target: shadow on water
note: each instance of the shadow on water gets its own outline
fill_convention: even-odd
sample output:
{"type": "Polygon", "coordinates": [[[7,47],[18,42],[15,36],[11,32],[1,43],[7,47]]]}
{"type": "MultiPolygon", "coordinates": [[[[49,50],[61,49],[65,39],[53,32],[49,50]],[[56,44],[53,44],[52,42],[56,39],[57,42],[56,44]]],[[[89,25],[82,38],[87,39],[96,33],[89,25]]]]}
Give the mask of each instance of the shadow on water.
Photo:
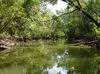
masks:
{"type": "Polygon", "coordinates": [[[53,41],[46,41],[38,40],[40,41],[35,41],[28,45],[23,45],[17,46],[14,48],[13,49],[14,51],[10,53],[0,53],[0,74],[100,74],[100,56],[99,54],[94,52],[94,49],[88,48],[83,46],[79,47],[70,46],[69,44],[65,44],[63,40],[53,41]]]}

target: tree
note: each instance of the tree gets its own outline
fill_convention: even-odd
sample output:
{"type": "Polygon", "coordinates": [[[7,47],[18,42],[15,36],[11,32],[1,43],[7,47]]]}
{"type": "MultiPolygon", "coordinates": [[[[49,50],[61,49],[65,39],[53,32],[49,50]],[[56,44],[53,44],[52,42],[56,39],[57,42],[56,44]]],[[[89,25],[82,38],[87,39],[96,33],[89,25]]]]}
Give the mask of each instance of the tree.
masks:
{"type": "MultiPolygon", "coordinates": [[[[63,0],[63,1],[68,3],[69,6],[73,7],[78,10],[78,11],[82,13],[94,23],[96,23],[94,24],[98,27],[100,27],[100,23],[97,22],[99,21],[97,21],[90,15],[84,10],[80,2],[83,0],[63,0]]],[[[44,1],[49,1],[54,3],[55,2],[58,0],[52,0],[54,1],[50,0],[46,0],[44,1]]],[[[100,2],[97,0],[96,0],[96,2],[100,2]]],[[[90,0],[90,2],[91,2],[91,1],[90,0]]],[[[94,2],[94,1],[93,0],[93,2],[94,2]]]]}

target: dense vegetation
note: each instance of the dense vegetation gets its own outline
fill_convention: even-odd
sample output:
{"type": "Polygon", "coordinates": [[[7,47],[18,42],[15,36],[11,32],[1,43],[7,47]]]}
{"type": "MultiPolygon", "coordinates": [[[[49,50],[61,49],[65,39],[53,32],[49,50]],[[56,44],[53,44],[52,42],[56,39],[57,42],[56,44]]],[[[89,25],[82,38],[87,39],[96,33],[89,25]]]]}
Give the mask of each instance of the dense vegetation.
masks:
{"type": "MultiPolygon", "coordinates": [[[[61,0],[67,3],[67,6],[65,10],[60,12],[61,11],[57,11],[57,15],[55,15],[48,10],[47,8],[47,4],[49,3],[55,5],[57,2],[57,0],[0,0],[0,74],[47,74],[47,73],[49,69],[53,69],[53,68],[56,62],[57,64],[56,68],[62,68],[68,71],[64,74],[100,74],[100,0],[61,0]],[[96,48],[90,48],[89,46],[85,46],[85,44],[91,46],[96,48]],[[21,71],[20,73],[16,71],[16,67],[19,71],[21,71]],[[72,44],[68,44],[69,41],[72,44]],[[11,70],[12,73],[10,73],[10,68],[11,70]],[[25,72],[26,73],[21,73],[21,72],[25,72]],[[8,70],[5,69],[9,68],[8,69],[8,70]],[[21,69],[23,68],[24,70],[21,69]]],[[[62,74],[64,73],[56,72],[58,73],[53,73],[54,74],[62,74]]],[[[52,74],[52,73],[48,73],[48,74],[52,74]]]]}
{"type": "MultiPolygon", "coordinates": [[[[100,36],[100,5],[100,0],[87,0],[89,1],[83,0],[62,0],[64,1],[68,4],[67,8],[64,10],[67,12],[64,12],[60,15],[56,16],[47,11],[44,11],[44,9],[41,9],[46,7],[45,5],[41,5],[45,2],[49,2],[53,4],[57,3],[56,2],[56,0],[36,0],[0,0],[0,37],[9,37],[26,38],[50,38],[55,39],[61,37],[65,37],[65,38],[70,40],[70,38],[81,37],[88,37],[95,38],[100,36]]],[[[58,13],[59,15],[59,12],[58,13]]]]}

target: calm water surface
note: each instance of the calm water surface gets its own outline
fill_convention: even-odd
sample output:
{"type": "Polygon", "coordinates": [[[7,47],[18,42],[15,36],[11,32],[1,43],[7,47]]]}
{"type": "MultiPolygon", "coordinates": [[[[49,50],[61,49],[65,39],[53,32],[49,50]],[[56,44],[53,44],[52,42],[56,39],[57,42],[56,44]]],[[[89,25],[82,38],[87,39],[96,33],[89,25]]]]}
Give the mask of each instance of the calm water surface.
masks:
{"type": "Polygon", "coordinates": [[[27,43],[27,45],[22,44],[13,48],[11,52],[5,53],[0,53],[0,74],[100,74],[100,57],[99,52],[97,53],[96,54],[95,49],[93,49],[86,47],[82,46],[78,47],[79,46],[74,46],[67,44],[66,44],[64,40],[52,41],[47,41],[37,40],[39,41],[35,41],[27,43]]]}

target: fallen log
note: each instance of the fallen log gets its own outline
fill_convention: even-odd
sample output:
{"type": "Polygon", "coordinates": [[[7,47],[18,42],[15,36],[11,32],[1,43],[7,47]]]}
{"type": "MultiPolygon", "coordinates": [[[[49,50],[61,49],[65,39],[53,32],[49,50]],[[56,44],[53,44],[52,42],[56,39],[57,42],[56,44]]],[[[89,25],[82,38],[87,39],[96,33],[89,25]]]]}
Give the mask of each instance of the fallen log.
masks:
{"type": "Polygon", "coordinates": [[[83,44],[88,45],[92,46],[90,47],[100,48],[100,41],[99,40],[96,40],[88,42],[83,42],[83,44]]]}

